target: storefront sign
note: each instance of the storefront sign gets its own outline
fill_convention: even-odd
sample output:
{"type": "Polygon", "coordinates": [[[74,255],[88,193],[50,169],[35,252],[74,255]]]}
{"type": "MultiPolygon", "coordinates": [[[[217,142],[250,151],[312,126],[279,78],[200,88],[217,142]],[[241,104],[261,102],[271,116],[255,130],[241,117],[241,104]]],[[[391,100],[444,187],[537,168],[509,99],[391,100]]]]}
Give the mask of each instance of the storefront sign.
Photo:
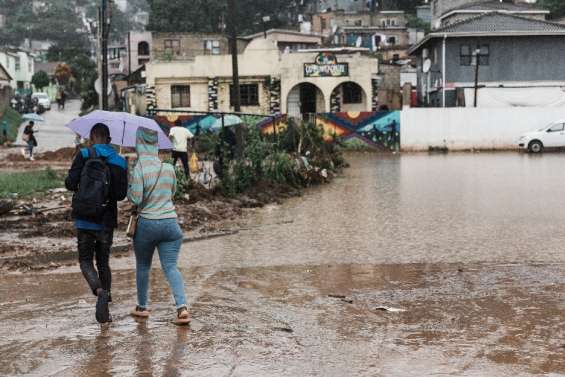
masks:
{"type": "Polygon", "coordinates": [[[342,77],[349,76],[349,67],[348,63],[338,63],[337,58],[334,54],[328,53],[320,53],[317,57],[315,63],[304,63],[304,77],[342,77]]]}

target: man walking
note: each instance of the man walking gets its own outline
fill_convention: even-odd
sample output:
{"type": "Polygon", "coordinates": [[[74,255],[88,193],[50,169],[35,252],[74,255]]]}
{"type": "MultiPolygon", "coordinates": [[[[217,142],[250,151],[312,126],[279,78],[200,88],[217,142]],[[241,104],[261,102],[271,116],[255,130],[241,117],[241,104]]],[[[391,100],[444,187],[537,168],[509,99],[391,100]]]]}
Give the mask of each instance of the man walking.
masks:
{"type": "Polygon", "coordinates": [[[96,313],[96,320],[100,323],[111,322],[108,304],[111,300],[111,272],[109,264],[110,253],[113,240],[113,232],[117,225],[117,202],[126,198],[128,186],[127,181],[127,162],[112,148],[109,128],[105,125],[100,123],[91,128],[90,137],[92,147],[80,149],[76,156],[65,181],[67,189],[74,192],[72,206],[72,212],[77,231],[79,260],[81,270],[94,295],[97,296],[96,313]],[[94,266],[94,258],[96,258],[97,271],[94,266]]]}
{"type": "MultiPolygon", "coordinates": [[[[2,133],[2,145],[7,145],[8,143],[8,127],[9,127],[8,123],[6,119],[3,119],[1,123],[2,133]]],[[[1,117],[0,118],[3,118],[3,114],[1,117]]]]}
{"type": "Polygon", "coordinates": [[[180,159],[183,165],[185,175],[188,179],[190,177],[189,173],[188,154],[188,140],[195,136],[187,129],[180,124],[180,122],[176,122],[174,127],[171,128],[169,136],[173,144],[172,159],[173,157],[173,166],[177,167],[176,166],[178,159],[180,159]]]}

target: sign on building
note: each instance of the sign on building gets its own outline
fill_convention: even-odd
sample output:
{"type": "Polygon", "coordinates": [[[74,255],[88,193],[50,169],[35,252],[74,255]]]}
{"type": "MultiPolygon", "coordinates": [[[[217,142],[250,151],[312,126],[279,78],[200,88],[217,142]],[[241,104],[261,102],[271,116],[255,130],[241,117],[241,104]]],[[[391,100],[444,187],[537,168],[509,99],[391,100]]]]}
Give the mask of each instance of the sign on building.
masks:
{"type": "Polygon", "coordinates": [[[331,53],[325,52],[321,52],[317,57],[315,63],[304,63],[304,77],[344,77],[349,76],[349,67],[348,63],[338,63],[336,55],[331,53]]]}

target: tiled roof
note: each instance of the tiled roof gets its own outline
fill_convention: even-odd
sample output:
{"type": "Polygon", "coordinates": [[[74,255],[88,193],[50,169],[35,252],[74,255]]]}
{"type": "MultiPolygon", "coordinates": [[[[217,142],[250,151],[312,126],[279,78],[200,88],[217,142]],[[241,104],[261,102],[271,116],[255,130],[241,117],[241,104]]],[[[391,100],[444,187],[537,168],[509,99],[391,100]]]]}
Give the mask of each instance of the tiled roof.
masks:
{"type": "Polygon", "coordinates": [[[478,10],[476,11],[486,10],[486,11],[490,10],[497,11],[495,10],[510,11],[536,11],[543,10],[528,4],[518,4],[503,2],[497,1],[490,1],[486,2],[482,1],[478,1],[473,3],[466,4],[462,6],[452,9],[448,12],[451,12],[461,10],[478,10]]]}
{"type": "Polygon", "coordinates": [[[505,32],[509,33],[514,32],[565,32],[565,25],[544,21],[531,19],[510,14],[495,12],[490,12],[455,23],[434,31],[434,33],[469,33],[490,32],[494,33],[501,32],[505,32]]]}

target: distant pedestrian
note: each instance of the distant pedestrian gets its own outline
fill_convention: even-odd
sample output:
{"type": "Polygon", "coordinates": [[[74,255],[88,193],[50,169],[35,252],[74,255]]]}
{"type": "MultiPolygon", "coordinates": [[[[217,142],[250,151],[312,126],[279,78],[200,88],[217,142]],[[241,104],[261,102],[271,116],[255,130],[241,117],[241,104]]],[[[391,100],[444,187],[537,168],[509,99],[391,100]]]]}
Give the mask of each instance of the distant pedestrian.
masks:
{"type": "Polygon", "coordinates": [[[2,122],[2,143],[0,144],[5,145],[9,144],[8,143],[8,131],[9,125],[6,119],[3,119],[2,122]]]}
{"type": "Polygon", "coordinates": [[[78,256],[81,270],[93,294],[97,296],[96,313],[96,320],[100,323],[111,322],[108,303],[112,301],[111,294],[112,277],[109,262],[114,230],[118,224],[117,219],[118,213],[117,202],[125,199],[127,192],[127,163],[114,149],[111,145],[110,131],[106,125],[98,123],[90,130],[90,140],[92,147],[82,149],[75,157],[65,182],[66,188],[74,193],[72,203],[72,213],[77,231],[78,245],[78,256]],[[94,259],[96,259],[97,271],[94,266],[94,259]]]}
{"type": "Polygon", "coordinates": [[[147,318],[150,313],[148,306],[148,295],[150,272],[154,251],[158,250],[161,266],[168,281],[176,304],[176,314],[174,322],[180,325],[189,324],[190,318],[185,297],[183,277],[178,268],[178,260],[183,239],[183,234],[178,222],[176,210],[172,200],[176,190],[176,177],[174,169],[171,165],[162,163],[158,155],[158,134],[154,131],[141,128],[137,132],[137,161],[130,173],[130,186],[128,192],[128,198],[138,209],[139,218],[134,237],[134,248],[136,259],[136,276],[138,304],[131,314],[136,317],[147,318]]]}
{"type": "Polygon", "coordinates": [[[58,89],[56,95],[56,100],[58,108],[58,110],[61,110],[62,108],[62,90],[58,89]]]}
{"type": "Polygon", "coordinates": [[[183,127],[180,122],[177,122],[174,127],[171,128],[169,136],[173,144],[172,159],[173,157],[173,166],[177,167],[176,166],[178,160],[180,159],[182,163],[184,169],[185,175],[188,179],[190,175],[188,159],[188,140],[194,137],[194,136],[187,128],[183,127]]]}
{"type": "Polygon", "coordinates": [[[26,156],[26,151],[28,154],[27,158],[28,157],[30,161],[34,161],[33,153],[33,149],[38,146],[37,140],[36,140],[35,136],[35,132],[33,128],[34,126],[34,122],[30,121],[26,127],[24,128],[23,137],[22,136],[23,140],[27,144],[27,148],[22,151],[25,158],[26,156]]]}
{"type": "Polygon", "coordinates": [[[61,92],[61,104],[62,110],[65,110],[65,106],[66,100],[67,95],[64,89],[62,89],[61,92]]]}

